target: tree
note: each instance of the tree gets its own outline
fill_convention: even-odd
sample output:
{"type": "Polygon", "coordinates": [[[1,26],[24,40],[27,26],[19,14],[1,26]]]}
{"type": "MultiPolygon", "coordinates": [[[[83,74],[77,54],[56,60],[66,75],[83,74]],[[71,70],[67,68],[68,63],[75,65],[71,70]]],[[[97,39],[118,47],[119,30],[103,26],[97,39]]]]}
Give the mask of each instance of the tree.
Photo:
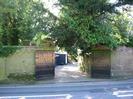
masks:
{"type": "Polygon", "coordinates": [[[46,9],[45,8],[43,4],[38,0],[34,1],[36,0],[2,0],[0,3],[1,3],[5,10],[3,12],[1,8],[0,9],[0,40],[3,45],[24,45],[32,41],[33,37],[38,33],[40,33],[40,32],[45,34],[49,33],[50,29],[50,28],[55,17],[46,9]]]}
{"type": "Polygon", "coordinates": [[[56,43],[61,47],[63,47],[70,52],[77,52],[74,50],[81,49],[83,54],[89,53],[91,49],[92,48],[98,45],[102,45],[106,46],[110,48],[114,48],[121,44],[123,44],[124,40],[121,39],[126,38],[121,31],[117,24],[118,21],[116,22],[113,17],[115,16],[119,16],[121,14],[114,8],[120,6],[121,6],[125,4],[131,4],[133,3],[132,0],[119,0],[119,2],[115,4],[112,4],[108,3],[108,0],[59,0],[62,7],[61,12],[60,20],[56,26],[54,30],[52,35],[55,39],[57,41],[56,43]]]}

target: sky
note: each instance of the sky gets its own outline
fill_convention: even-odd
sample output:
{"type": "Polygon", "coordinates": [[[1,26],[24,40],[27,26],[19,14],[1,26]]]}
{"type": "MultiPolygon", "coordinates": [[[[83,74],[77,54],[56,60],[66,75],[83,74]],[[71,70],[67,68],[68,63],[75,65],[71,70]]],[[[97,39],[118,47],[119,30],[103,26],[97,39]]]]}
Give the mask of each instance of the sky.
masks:
{"type": "Polygon", "coordinates": [[[113,3],[117,2],[117,0],[110,0],[109,3],[113,3]]]}
{"type": "Polygon", "coordinates": [[[54,5],[57,1],[58,3],[58,0],[42,0],[43,3],[44,1],[44,7],[49,9],[54,15],[59,16],[59,15],[60,9],[59,11],[60,8],[54,5]]]}

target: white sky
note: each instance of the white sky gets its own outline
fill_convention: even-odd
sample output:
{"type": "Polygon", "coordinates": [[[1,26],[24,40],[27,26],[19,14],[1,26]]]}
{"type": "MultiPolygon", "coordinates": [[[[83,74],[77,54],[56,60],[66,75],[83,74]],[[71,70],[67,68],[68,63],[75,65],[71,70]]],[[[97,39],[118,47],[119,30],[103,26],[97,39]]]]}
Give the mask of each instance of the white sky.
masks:
{"type": "Polygon", "coordinates": [[[116,0],[110,0],[109,3],[116,3],[118,1],[116,0]]]}
{"type": "Polygon", "coordinates": [[[59,11],[60,8],[54,5],[54,4],[58,2],[58,0],[42,0],[43,3],[44,1],[44,7],[49,9],[54,15],[59,16],[59,15],[60,9],[59,11]]]}

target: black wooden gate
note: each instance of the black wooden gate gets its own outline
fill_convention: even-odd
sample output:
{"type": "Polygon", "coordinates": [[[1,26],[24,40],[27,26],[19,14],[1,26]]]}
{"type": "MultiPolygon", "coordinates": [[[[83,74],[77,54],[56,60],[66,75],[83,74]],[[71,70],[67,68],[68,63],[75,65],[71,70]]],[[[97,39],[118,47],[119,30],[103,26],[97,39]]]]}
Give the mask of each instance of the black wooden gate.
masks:
{"type": "Polygon", "coordinates": [[[55,71],[55,55],[53,51],[49,51],[37,50],[35,54],[35,61],[36,65],[35,70],[35,74],[37,79],[41,79],[45,78],[54,77],[55,71]]]}
{"type": "Polygon", "coordinates": [[[91,67],[91,74],[92,78],[110,78],[111,74],[111,52],[108,50],[96,50],[92,52],[92,56],[91,60],[92,58],[91,67]]]}

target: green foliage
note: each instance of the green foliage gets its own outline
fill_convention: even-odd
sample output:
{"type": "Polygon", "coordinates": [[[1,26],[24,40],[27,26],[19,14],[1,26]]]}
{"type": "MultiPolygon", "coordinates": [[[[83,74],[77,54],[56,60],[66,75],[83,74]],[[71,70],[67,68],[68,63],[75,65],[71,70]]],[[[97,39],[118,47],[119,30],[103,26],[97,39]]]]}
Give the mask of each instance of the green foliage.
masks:
{"type": "Polygon", "coordinates": [[[17,51],[15,50],[21,49],[19,47],[7,46],[0,46],[0,57],[8,57],[8,56],[13,54],[17,51]]]}
{"type": "Polygon", "coordinates": [[[43,44],[45,39],[48,38],[48,35],[45,35],[48,33],[44,33],[40,32],[41,33],[37,33],[33,39],[32,43],[37,44],[35,45],[39,46],[43,44]]]}
{"type": "Polygon", "coordinates": [[[119,31],[117,35],[119,35],[119,37],[117,36],[119,39],[122,45],[125,45],[130,42],[130,36],[131,34],[130,33],[133,29],[132,18],[128,17],[128,16],[125,12],[124,14],[114,17],[114,21],[115,21],[114,25],[116,26],[118,31],[119,31]]]}
{"type": "Polygon", "coordinates": [[[34,75],[26,74],[22,74],[12,73],[7,77],[11,80],[22,81],[34,81],[35,80],[35,76],[34,75]]]}
{"type": "Polygon", "coordinates": [[[133,35],[132,35],[128,37],[129,39],[127,40],[129,40],[126,44],[127,47],[133,47],[133,35]]]}
{"type": "Polygon", "coordinates": [[[64,48],[70,53],[74,53],[77,52],[77,48],[78,49],[82,50],[82,53],[88,53],[94,47],[98,45],[103,45],[110,48],[111,49],[118,47],[119,45],[123,45],[127,43],[128,41],[128,28],[129,20],[124,15],[116,13],[115,7],[118,6],[126,4],[127,4],[126,0],[124,1],[119,2],[116,4],[111,4],[107,1],[109,0],[58,0],[60,1],[60,5],[62,6],[60,19],[58,23],[55,26],[53,30],[54,30],[52,34],[53,38],[55,38],[57,45],[59,45],[59,47],[64,48]]]}
{"type": "Polygon", "coordinates": [[[44,7],[43,3],[38,0],[2,0],[1,2],[3,7],[8,10],[6,11],[0,11],[0,42],[4,45],[25,45],[29,44],[32,39],[36,34],[41,32],[44,33],[48,32],[50,30],[52,22],[54,19],[51,13],[46,9],[44,7]],[[9,9],[13,9],[13,11],[8,11],[9,9]]]}

